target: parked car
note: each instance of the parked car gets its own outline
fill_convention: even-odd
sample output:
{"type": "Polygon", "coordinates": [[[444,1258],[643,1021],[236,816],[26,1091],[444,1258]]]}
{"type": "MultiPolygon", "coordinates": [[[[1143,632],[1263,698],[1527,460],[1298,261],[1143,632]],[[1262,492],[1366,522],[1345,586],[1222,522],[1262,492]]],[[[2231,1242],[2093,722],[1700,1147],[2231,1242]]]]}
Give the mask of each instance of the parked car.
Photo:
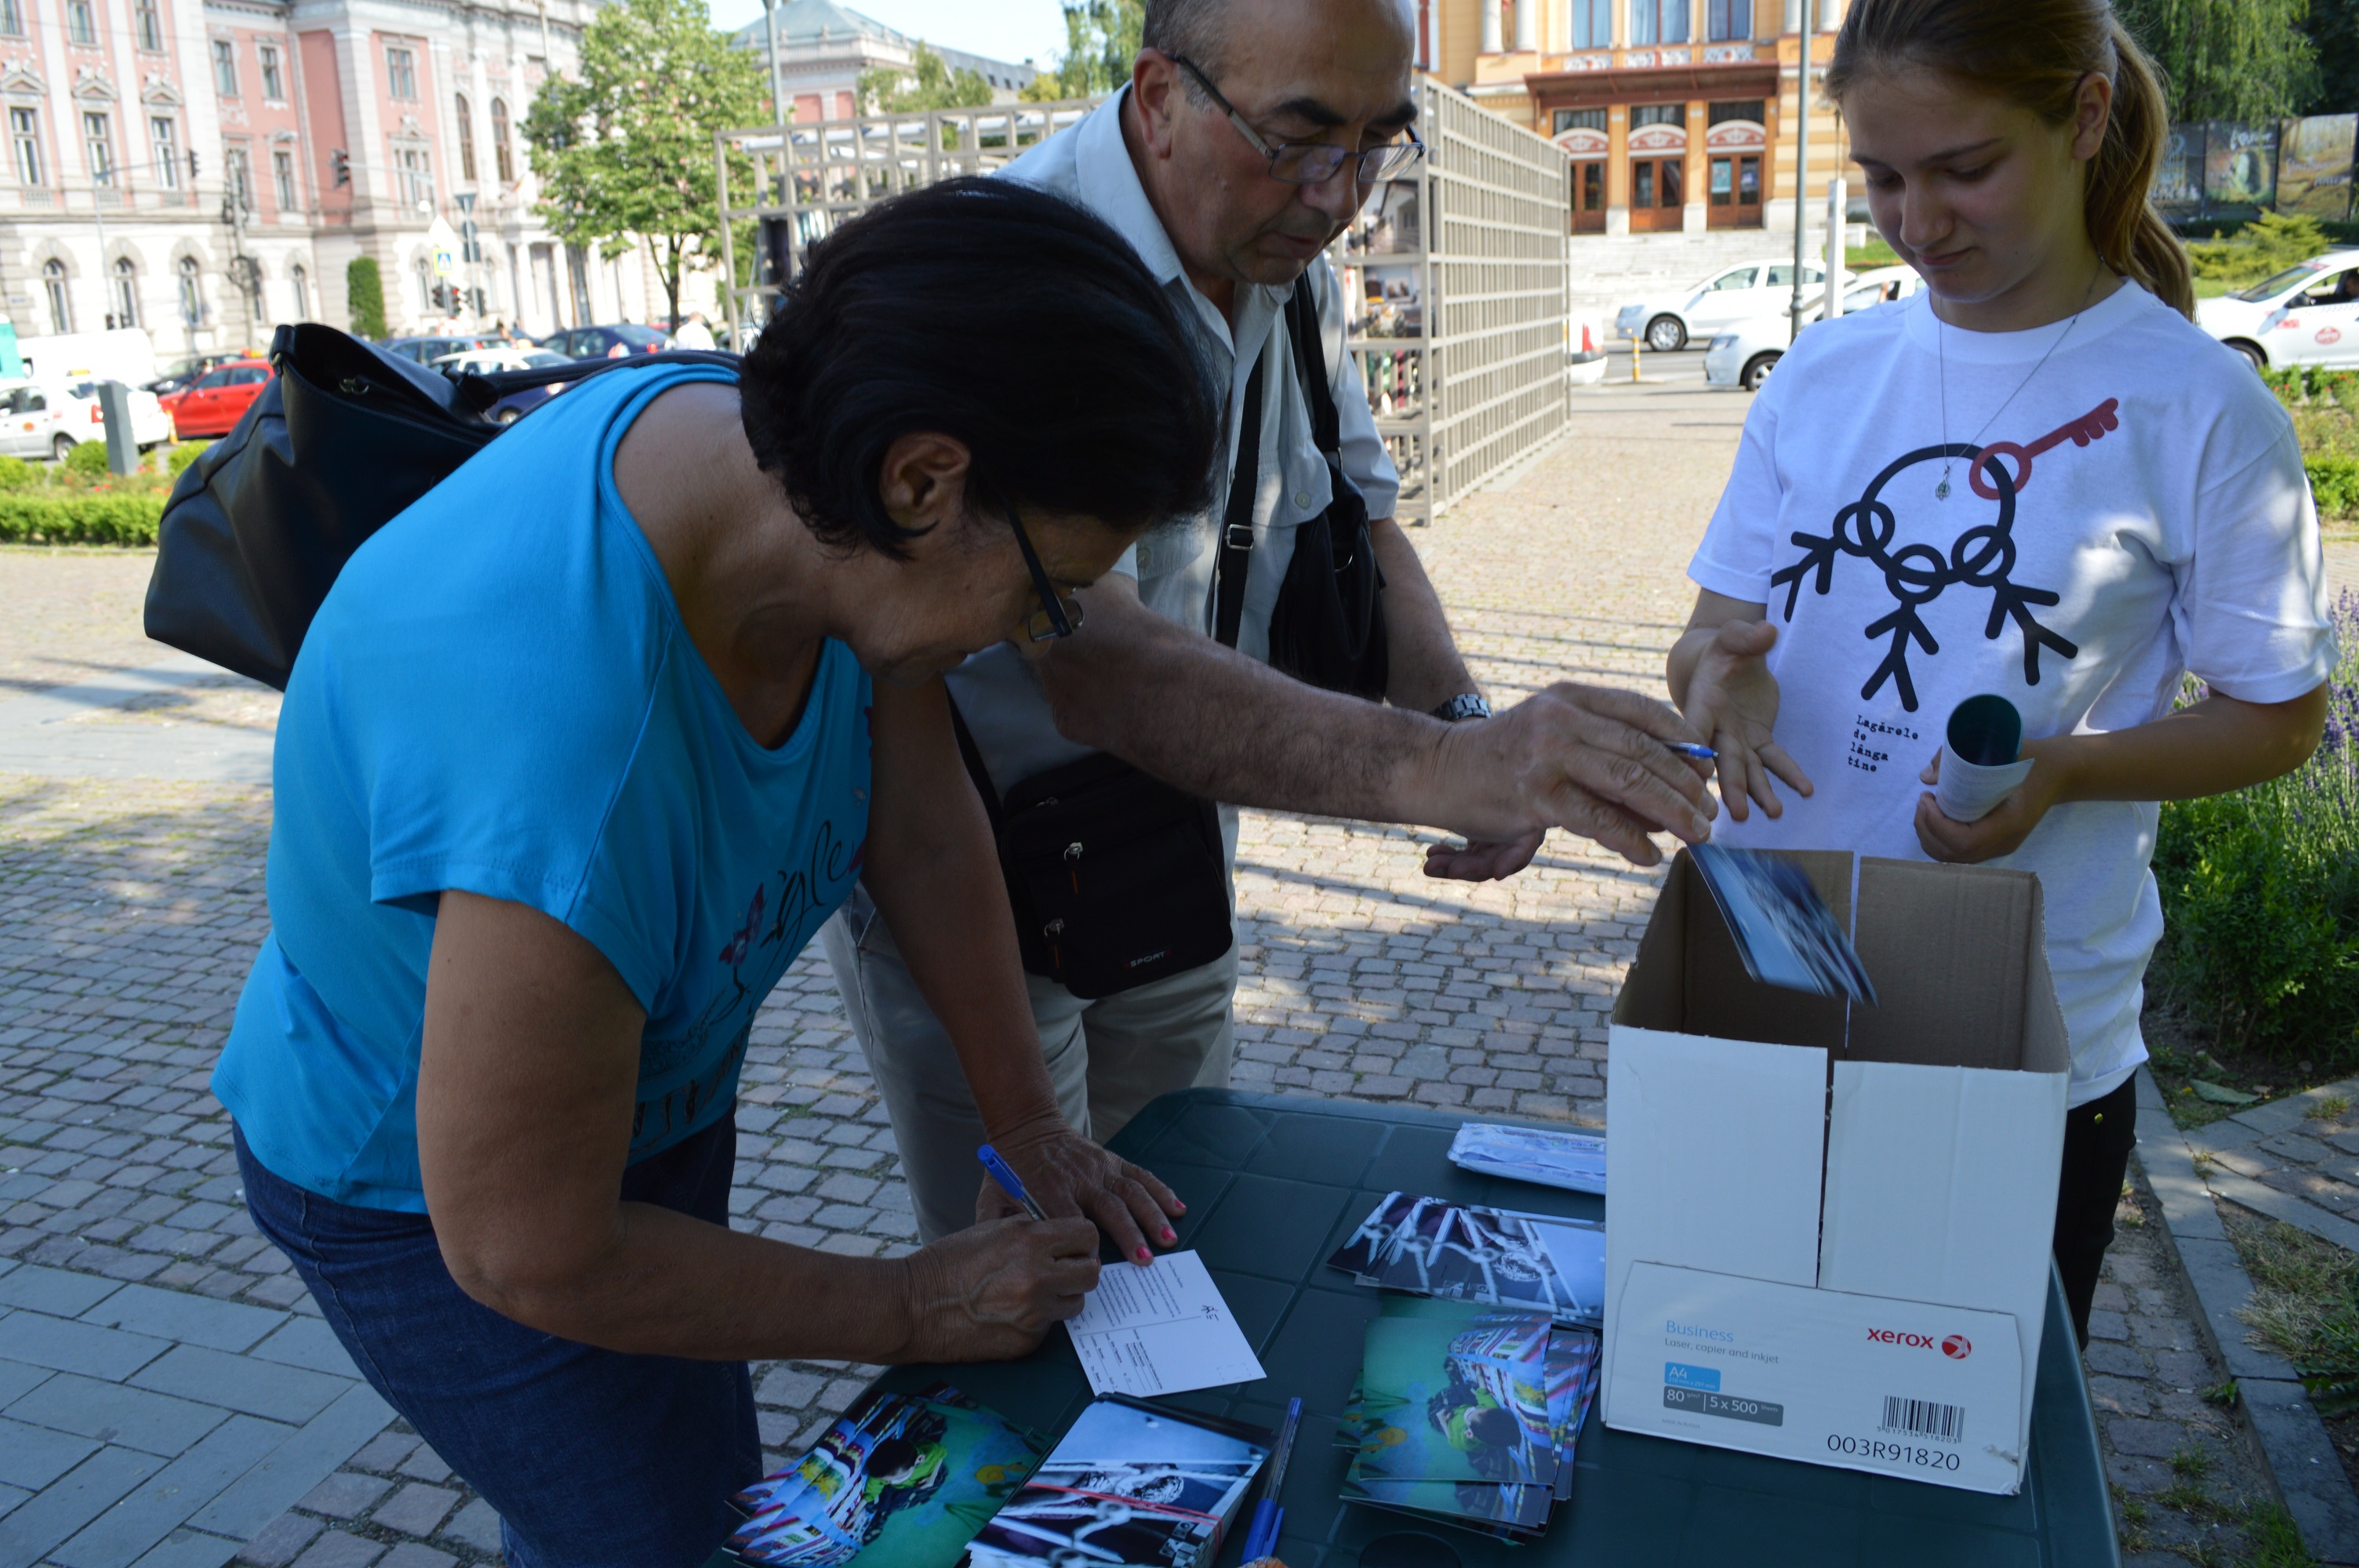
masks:
{"type": "MultiPolygon", "coordinates": [[[[1721,329],[1787,308],[1793,290],[1793,262],[1789,259],[1750,262],[1724,269],[1680,295],[1642,299],[1623,307],[1616,316],[1616,335],[1625,339],[1644,338],[1647,349],[1668,352],[1685,348],[1691,339],[1707,339],[1721,329]]],[[[1823,287],[1824,271],[1821,265],[1808,264],[1801,272],[1806,292],[1823,287]]],[[[1853,276],[1846,270],[1840,275],[1847,284],[1853,276]]]]}
{"type": "Polygon", "coordinates": [[[44,335],[19,339],[20,374],[29,379],[49,382],[113,379],[141,387],[157,376],[157,362],[153,341],[146,331],[136,328],[111,328],[103,330],[44,335]]]}
{"type": "Polygon", "coordinates": [[[2359,365],[2359,249],[2343,249],[2314,257],[2242,291],[2197,301],[2195,323],[2259,368],[2294,364],[2359,365]]]}
{"type": "MultiPolygon", "coordinates": [[[[432,366],[455,379],[469,373],[487,373],[574,363],[569,357],[538,347],[502,347],[458,351],[432,361],[432,366]]],[[[501,426],[508,425],[565,389],[563,384],[525,389],[499,399],[486,411],[486,416],[501,426]]]]}
{"type": "Polygon", "coordinates": [[[275,373],[267,360],[240,359],[215,367],[187,387],[162,399],[180,438],[218,437],[229,433],[275,373]]]}
{"type": "Polygon", "coordinates": [[[430,364],[439,359],[452,353],[469,350],[506,347],[504,339],[490,334],[470,335],[450,335],[446,334],[392,338],[382,345],[386,351],[410,359],[422,365],[430,364]]]}
{"type": "MultiPolygon", "coordinates": [[[[1789,343],[1790,328],[1788,311],[1782,309],[1736,323],[1711,339],[1703,357],[1707,383],[1759,391],[1789,343]]],[[[1875,269],[1858,275],[1844,297],[1844,314],[1854,314],[1910,297],[1921,285],[1917,274],[1906,265],[1875,269]]],[[[1810,312],[1806,326],[1822,315],[1822,307],[1810,312]]]]}
{"type": "Polygon", "coordinates": [[[263,357],[256,350],[241,350],[233,351],[210,352],[182,359],[162,374],[143,384],[143,389],[159,396],[183,390],[207,372],[235,360],[263,357]]]}
{"type": "MultiPolygon", "coordinates": [[[[94,381],[71,384],[40,378],[16,378],[0,382],[0,453],[21,458],[51,457],[62,461],[79,443],[105,439],[104,417],[94,381]]],[[[136,389],[130,391],[133,434],[142,451],[172,438],[172,420],[154,395],[136,389]]]]}
{"type": "Polygon", "coordinates": [[[540,347],[573,359],[594,358],[622,358],[636,352],[655,352],[671,346],[670,337],[657,328],[625,323],[583,327],[559,331],[541,341],[540,347]]]}

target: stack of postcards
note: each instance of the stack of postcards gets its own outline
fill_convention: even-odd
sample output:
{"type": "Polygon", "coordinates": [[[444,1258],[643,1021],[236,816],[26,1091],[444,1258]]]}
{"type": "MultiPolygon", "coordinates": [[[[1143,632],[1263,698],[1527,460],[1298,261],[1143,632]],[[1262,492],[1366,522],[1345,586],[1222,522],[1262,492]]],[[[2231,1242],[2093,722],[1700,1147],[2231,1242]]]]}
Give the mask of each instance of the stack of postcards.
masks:
{"type": "Polygon", "coordinates": [[[1575,1443],[1594,1390],[1603,1272],[1603,1229],[1596,1224],[1444,1202],[1397,1193],[1387,1195],[1329,1263],[1389,1293],[1367,1328],[1362,1377],[1338,1440],[1353,1451],[1343,1498],[1515,1540],[1532,1540],[1543,1531],[1553,1506],[1571,1498],[1575,1443]]]}

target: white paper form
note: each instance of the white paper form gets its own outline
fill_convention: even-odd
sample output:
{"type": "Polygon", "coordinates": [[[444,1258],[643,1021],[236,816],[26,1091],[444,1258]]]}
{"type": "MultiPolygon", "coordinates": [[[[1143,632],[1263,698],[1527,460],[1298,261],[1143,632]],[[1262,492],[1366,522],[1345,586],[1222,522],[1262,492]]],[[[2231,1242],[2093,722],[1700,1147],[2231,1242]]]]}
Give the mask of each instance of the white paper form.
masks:
{"type": "Polygon", "coordinates": [[[1094,1394],[1116,1392],[1142,1396],[1181,1392],[1263,1379],[1266,1374],[1197,1253],[1190,1249],[1159,1257],[1150,1265],[1118,1263],[1103,1269],[1099,1286],[1088,1296],[1082,1313],[1066,1325],[1094,1394]]]}

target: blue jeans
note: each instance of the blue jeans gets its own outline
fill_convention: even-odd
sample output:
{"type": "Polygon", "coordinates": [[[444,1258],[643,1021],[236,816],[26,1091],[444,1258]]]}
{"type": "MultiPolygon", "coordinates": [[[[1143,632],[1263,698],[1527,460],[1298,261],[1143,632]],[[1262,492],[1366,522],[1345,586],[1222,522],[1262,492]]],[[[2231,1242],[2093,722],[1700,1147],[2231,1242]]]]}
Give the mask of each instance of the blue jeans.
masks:
{"type": "MultiPolygon", "coordinates": [[[[370,1383],[503,1518],[505,1559],[511,1568],[699,1568],[740,1522],[723,1499],[760,1477],[760,1452],[751,1380],[746,1364],[626,1355],[563,1340],[506,1318],[464,1294],[445,1267],[428,1216],[341,1205],[281,1180],[263,1166],[238,1134],[235,1146],[249,1209],[262,1233],[288,1255],[332,1328],[370,1383]]],[[[625,1171],[621,1195],[726,1226],[734,1158],[734,1115],[625,1171]]]]}

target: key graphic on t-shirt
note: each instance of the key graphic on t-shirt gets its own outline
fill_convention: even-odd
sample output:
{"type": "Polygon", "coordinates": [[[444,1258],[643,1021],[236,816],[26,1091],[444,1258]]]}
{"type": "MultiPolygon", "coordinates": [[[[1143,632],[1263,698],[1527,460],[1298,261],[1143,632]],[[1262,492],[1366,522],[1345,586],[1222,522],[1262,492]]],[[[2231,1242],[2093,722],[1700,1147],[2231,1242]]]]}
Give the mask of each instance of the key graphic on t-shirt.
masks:
{"type": "Polygon", "coordinates": [[[2003,459],[2013,459],[2017,465],[2013,473],[2013,490],[2018,493],[2028,484],[2034,460],[2069,439],[2082,449],[2119,427],[2118,398],[2109,398],[2091,411],[2070,421],[2027,446],[2004,440],[1986,446],[1969,470],[1969,482],[1974,492],[1985,500],[1998,500],[2000,492],[1984,477],[1985,465],[1995,465],[2003,459]]]}

